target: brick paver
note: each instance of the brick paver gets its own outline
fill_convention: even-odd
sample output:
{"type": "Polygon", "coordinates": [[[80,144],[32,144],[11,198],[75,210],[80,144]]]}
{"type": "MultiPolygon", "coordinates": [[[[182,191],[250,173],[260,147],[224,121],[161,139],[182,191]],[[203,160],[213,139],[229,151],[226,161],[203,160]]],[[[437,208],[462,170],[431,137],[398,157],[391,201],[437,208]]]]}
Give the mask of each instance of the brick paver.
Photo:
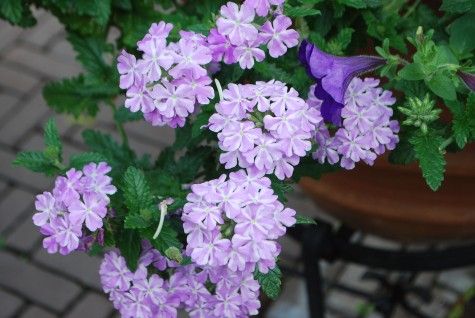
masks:
{"type": "MultiPolygon", "coordinates": [[[[82,254],[74,254],[67,256],[49,255],[41,247],[41,235],[31,221],[34,194],[50,189],[52,180],[9,164],[18,150],[40,150],[43,146],[41,128],[52,113],[47,107],[42,97],[42,87],[50,80],[69,76],[79,73],[80,69],[71,46],[65,39],[65,33],[59,22],[46,12],[37,11],[38,25],[28,30],[12,27],[0,20],[0,241],[7,246],[0,250],[0,318],[18,317],[22,318],[87,317],[95,318],[118,317],[105,295],[101,293],[98,275],[99,259],[82,254]]],[[[434,293],[434,301],[429,304],[420,304],[429,317],[443,316],[464,290],[475,285],[475,275],[469,271],[462,270],[445,273],[439,276],[435,274],[417,276],[416,284],[432,288],[434,293]]],[[[111,109],[103,107],[95,121],[78,124],[71,116],[55,115],[64,143],[65,159],[83,149],[81,130],[85,127],[94,127],[109,132],[118,139],[111,118],[111,109]]],[[[140,154],[149,153],[156,155],[175,138],[173,129],[155,127],[139,122],[126,124],[131,146],[140,154]]],[[[285,282],[283,294],[269,312],[268,318],[309,317],[304,282],[301,278],[292,278],[285,282]]],[[[372,282],[360,280],[364,267],[336,262],[332,264],[323,263],[322,268],[328,287],[337,282],[371,292],[377,292],[377,286],[372,282]]],[[[329,317],[356,317],[357,307],[365,300],[327,287],[329,317]]],[[[316,208],[297,187],[297,192],[290,196],[288,205],[305,215],[315,215],[316,208]]],[[[284,263],[296,267],[301,248],[287,238],[282,240],[283,249],[282,256],[284,263]]],[[[371,236],[360,238],[374,247],[400,249],[400,244],[371,236]]],[[[399,310],[393,317],[406,317],[403,311],[399,310]]],[[[320,215],[328,220],[333,220],[327,216],[320,215]]]]}

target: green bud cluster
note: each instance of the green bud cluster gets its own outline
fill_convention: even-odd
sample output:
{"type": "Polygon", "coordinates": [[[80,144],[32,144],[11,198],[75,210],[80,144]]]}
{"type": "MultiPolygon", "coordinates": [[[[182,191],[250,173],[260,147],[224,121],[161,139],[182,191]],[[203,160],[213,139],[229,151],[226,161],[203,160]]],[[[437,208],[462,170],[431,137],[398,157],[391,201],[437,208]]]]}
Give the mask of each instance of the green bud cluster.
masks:
{"type": "Polygon", "coordinates": [[[409,97],[405,107],[398,107],[399,111],[408,117],[403,121],[403,125],[414,126],[420,128],[423,133],[427,133],[428,128],[428,124],[438,119],[442,109],[434,108],[435,102],[427,95],[422,99],[415,97],[409,97]]]}

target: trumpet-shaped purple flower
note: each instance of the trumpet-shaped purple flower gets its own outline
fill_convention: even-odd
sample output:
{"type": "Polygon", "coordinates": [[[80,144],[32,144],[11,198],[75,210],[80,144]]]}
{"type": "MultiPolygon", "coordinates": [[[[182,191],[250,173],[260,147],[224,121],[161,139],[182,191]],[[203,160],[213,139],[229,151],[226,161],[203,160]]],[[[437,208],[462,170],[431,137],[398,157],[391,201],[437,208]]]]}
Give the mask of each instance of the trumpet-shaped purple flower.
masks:
{"type": "Polygon", "coordinates": [[[475,74],[471,74],[466,72],[460,71],[458,71],[457,74],[467,86],[469,89],[475,92],[475,74]]]}
{"type": "Polygon", "coordinates": [[[303,41],[299,51],[299,58],[311,76],[315,79],[316,83],[314,94],[316,98],[322,100],[321,110],[322,116],[325,120],[338,126],[341,125],[341,110],[344,106],[344,100],[346,92],[350,83],[354,77],[366,72],[373,70],[385,63],[385,59],[374,56],[363,56],[341,57],[335,56],[324,52],[314,45],[307,41],[303,41]]]}

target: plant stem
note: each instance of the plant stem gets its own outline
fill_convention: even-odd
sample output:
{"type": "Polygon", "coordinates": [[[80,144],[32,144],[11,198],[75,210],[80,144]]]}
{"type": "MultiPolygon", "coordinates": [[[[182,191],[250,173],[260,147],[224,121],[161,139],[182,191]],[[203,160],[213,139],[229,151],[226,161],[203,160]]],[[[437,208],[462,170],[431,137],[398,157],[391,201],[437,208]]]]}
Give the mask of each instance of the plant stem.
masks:
{"type": "Polygon", "coordinates": [[[411,7],[410,6],[406,12],[403,16],[403,18],[406,18],[412,14],[420,3],[420,0],[418,0],[414,2],[414,3],[411,7]]]}
{"type": "Polygon", "coordinates": [[[454,137],[452,136],[451,136],[448,138],[440,145],[439,150],[444,150],[454,141],[454,137]]]}
{"type": "MultiPolygon", "coordinates": [[[[114,121],[116,125],[116,127],[121,137],[122,142],[127,148],[129,144],[128,142],[128,138],[124,128],[123,124],[114,119],[114,121]]],[[[108,101],[107,103],[111,108],[114,114],[116,113],[117,109],[115,105],[112,101],[108,101]]]]}

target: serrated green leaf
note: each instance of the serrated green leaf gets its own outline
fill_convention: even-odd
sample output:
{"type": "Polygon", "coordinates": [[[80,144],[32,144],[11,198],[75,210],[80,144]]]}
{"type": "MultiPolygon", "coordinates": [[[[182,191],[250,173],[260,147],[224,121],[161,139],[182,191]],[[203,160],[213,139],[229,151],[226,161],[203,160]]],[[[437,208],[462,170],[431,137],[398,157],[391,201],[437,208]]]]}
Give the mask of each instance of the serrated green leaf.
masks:
{"type": "Polygon", "coordinates": [[[108,160],[106,160],[111,166],[127,165],[136,158],[134,155],[127,147],[121,146],[115,141],[114,141],[110,135],[101,133],[97,131],[91,130],[85,130],[82,134],[84,141],[89,147],[92,152],[100,153],[108,160]]]}
{"type": "Polygon", "coordinates": [[[178,238],[178,232],[174,229],[169,221],[165,221],[162,228],[160,233],[156,239],[153,239],[153,233],[156,229],[152,229],[152,231],[148,231],[148,235],[146,234],[154,248],[158,249],[164,255],[168,249],[172,247],[177,247],[175,248],[181,249],[182,245],[178,238]]]}
{"type": "Polygon", "coordinates": [[[409,140],[413,147],[421,169],[426,182],[433,191],[437,190],[441,185],[444,178],[445,166],[446,163],[443,150],[440,149],[443,142],[443,138],[432,130],[430,130],[425,134],[418,130],[409,140]]]}
{"type": "Polygon", "coordinates": [[[347,6],[354,7],[354,8],[361,9],[366,8],[366,2],[363,0],[338,0],[339,3],[347,6]]]}
{"type": "Polygon", "coordinates": [[[21,21],[23,10],[22,1],[20,0],[4,0],[0,1],[0,13],[4,18],[13,23],[18,23],[21,21]]]}
{"type": "Polygon", "coordinates": [[[129,229],[139,229],[146,228],[152,224],[140,215],[136,214],[130,215],[130,214],[126,216],[124,223],[124,228],[129,229]]]}
{"type": "Polygon", "coordinates": [[[122,256],[125,258],[128,268],[132,271],[136,270],[141,250],[141,239],[139,234],[137,231],[133,230],[124,229],[116,238],[116,240],[122,256]]]}
{"type": "Polygon", "coordinates": [[[47,153],[48,151],[51,155],[50,159],[57,159],[60,163],[62,160],[62,146],[58,129],[55,120],[51,117],[45,125],[44,130],[44,140],[47,153]]]}
{"type": "Polygon", "coordinates": [[[398,73],[399,76],[404,79],[407,80],[411,81],[416,80],[423,80],[426,76],[424,72],[423,67],[420,63],[412,63],[403,67],[398,73]]]}
{"type": "Polygon", "coordinates": [[[278,179],[274,176],[270,176],[271,182],[271,186],[273,190],[278,197],[279,200],[283,202],[287,202],[286,194],[292,191],[293,190],[292,185],[278,179]]]}
{"type": "Polygon", "coordinates": [[[151,206],[153,202],[153,198],[151,190],[143,172],[135,167],[129,167],[124,174],[122,180],[122,184],[121,188],[124,194],[125,204],[129,210],[129,214],[139,214],[141,210],[147,208],[151,206]]]}
{"type": "Polygon", "coordinates": [[[322,13],[318,10],[307,6],[299,6],[295,7],[291,6],[286,3],[284,9],[285,14],[290,17],[293,18],[311,16],[318,15],[322,13]]]}
{"type": "Polygon", "coordinates": [[[316,225],[317,223],[313,218],[303,215],[298,215],[300,214],[296,215],[296,224],[311,224],[316,225]]]}
{"type": "Polygon", "coordinates": [[[107,80],[112,72],[111,66],[106,63],[104,58],[104,54],[110,52],[111,48],[104,38],[89,36],[81,36],[73,33],[69,33],[68,38],[69,41],[72,45],[77,54],[76,58],[90,74],[101,79],[107,80]]]}
{"type": "Polygon", "coordinates": [[[44,153],[40,152],[30,151],[25,151],[17,154],[15,160],[11,163],[17,166],[21,166],[30,170],[36,172],[42,173],[48,176],[53,176],[59,174],[61,171],[61,169],[54,165],[52,161],[46,157],[44,153]]]}
{"type": "Polygon", "coordinates": [[[82,153],[71,156],[69,166],[70,168],[81,169],[86,165],[89,163],[94,162],[94,163],[105,162],[107,161],[107,158],[103,155],[99,153],[95,152],[85,152],[87,153],[82,153]]]}
{"type": "Polygon", "coordinates": [[[118,92],[118,88],[107,85],[107,83],[94,85],[86,83],[84,76],[79,76],[69,79],[65,79],[58,82],[51,82],[46,85],[43,91],[43,95],[49,106],[58,113],[68,113],[78,117],[82,114],[93,116],[98,112],[98,104],[100,101],[109,99],[115,96],[118,92]]]}
{"type": "Polygon", "coordinates": [[[444,11],[452,13],[462,13],[470,11],[474,6],[475,8],[475,4],[473,0],[444,0],[440,8],[441,11],[444,11]]]}
{"type": "Polygon", "coordinates": [[[124,107],[120,107],[114,114],[114,118],[116,122],[122,123],[134,121],[138,121],[143,119],[143,113],[141,112],[132,112],[128,109],[124,107]]]}
{"type": "Polygon", "coordinates": [[[274,300],[279,296],[281,289],[281,278],[282,274],[278,266],[274,268],[269,270],[269,272],[265,274],[261,273],[256,270],[254,274],[255,279],[259,282],[264,293],[270,298],[274,300]]]}
{"type": "Polygon", "coordinates": [[[455,87],[452,81],[451,77],[443,72],[438,72],[433,75],[431,79],[425,81],[427,85],[431,90],[435,94],[444,99],[451,101],[456,99],[456,92],[455,87]]]}

